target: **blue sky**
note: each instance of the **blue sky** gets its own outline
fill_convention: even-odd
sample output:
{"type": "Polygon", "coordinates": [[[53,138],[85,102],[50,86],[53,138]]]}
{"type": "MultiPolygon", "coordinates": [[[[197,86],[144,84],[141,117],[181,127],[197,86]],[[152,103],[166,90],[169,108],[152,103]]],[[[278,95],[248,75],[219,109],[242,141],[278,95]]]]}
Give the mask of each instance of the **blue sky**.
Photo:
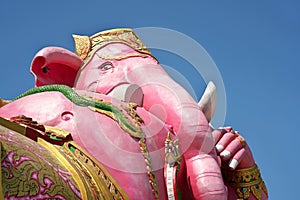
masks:
{"type": "MultiPolygon", "coordinates": [[[[300,5],[296,0],[278,1],[184,1],[149,1],[145,2],[137,1],[118,2],[100,1],[60,1],[56,0],[48,1],[17,1],[13,0],[0,2],[0,57],[1,61],[0,86],[0,98],[11,99],[35,85],[33,77],[29,72],[29,67],[34,54],[44,46],[60,46],[73,51],[74,47],[71,34],[82,34],[91,35],[102,30],[119,27],[162,27],[178,31],[187,35],[195,40],[204,47],[216,64],[222,76],[226,91],[227,102],[226,125],[230,125],[241,132],[249,143],[262,173],[270,194],[270,199],[296,199],[300,177],[299,164],[299,143],[300,135],[298,131],[300,122],[299,109],[300,96],[299,92],[300,30],[300,5]]],[[[163,52],[153,51],[162,63],[178,66],[178,60],[163,52]]],[[[187,76],[196,91],[202,92],[204,86],[196,81],[193,72],[187,76]]],[[[185,71],[182,66],[178,69],[185,71]]]]}

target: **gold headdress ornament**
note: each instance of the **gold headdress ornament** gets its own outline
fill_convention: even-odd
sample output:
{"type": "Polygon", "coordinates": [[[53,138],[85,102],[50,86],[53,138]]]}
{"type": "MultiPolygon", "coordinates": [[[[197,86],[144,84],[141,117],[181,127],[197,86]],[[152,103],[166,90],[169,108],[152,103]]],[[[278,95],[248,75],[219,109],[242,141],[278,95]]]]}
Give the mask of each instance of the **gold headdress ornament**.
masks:
{"type": "Polygon", "coordinates": [[[74,41],[75,42],[76,54],[82,58],[83,59],[85,59],[91,51],[104,45],[113,42],[121,42],[128,45],[141,53],[143,53],[151,55],[150,51],[149,51],[145,45],[138,36],[134,33],[132,29],[126,28],[119,28],[117,29],[113,29],[100,32],[90,37],[88,36],[73,35],[74,41]]]}

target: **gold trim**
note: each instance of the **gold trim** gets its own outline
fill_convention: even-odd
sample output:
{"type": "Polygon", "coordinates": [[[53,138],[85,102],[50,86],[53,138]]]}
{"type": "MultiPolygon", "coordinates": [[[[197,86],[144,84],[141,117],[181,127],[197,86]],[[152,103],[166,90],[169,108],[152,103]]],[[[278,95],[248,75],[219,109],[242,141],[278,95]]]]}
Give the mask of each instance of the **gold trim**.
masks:
{"type": "Polygon", "coordinates": [[[148,150],[145,138],[141,138],[139,141],[140,149],[143,156],[144,157],[147,168],[148,178],[149,176],[149,182],[151,186],[152,190],[152,192],[156,200],[158,200],[159,199],[158,190],[157,182],[155,174],[153,168],[152,169],[152,164],[150,156],[148,150]]]}
{"type": "Polygon", "coordinates": [[[129,28],[115,28],[117,29],[106,30],[95,34],[90,37],[87,36],[73,35],[76,50],[75,51],[82,59],[86,59],[89,55],[89,54],[95,50],[100,48],[107,44],[115,42],[120,42],[130,46],[131,47],[137,51],[143,54],[147,54],[153,57],[149,50],[148,49],[139,37],[135,34],[133,30],[129,28]]]}
{"type": "MultiPolygon", "coordinates": [[[[126,54],[118,56],[113,56],[109,55],[101,54],[98,52],[95,54],[100,58],[107,60],[121,60],[125,58],[138,57],[146,58],[150,56],[149,55],[143,54],[126,54]]],[[[99,48],[96,49],[96,50],[97,51],[99,48]]],[[[101,47],[103,47],[102,45],[101,47]]]]}
{"type": "Polygon", "coordinates": [[[80,156],[76,156],[73,152],[72,153],[66,144],[65,145],[62,149],[62,147],[56,147],[69,161],[74,167],[75,165],[79,172],[83,177],[82,178],[85,182],[90,192],[89,195],[90,195],[88,199],[94,198],[97,199],[101,199],[105,200],[108,199],[112,199],[112,195],[105,186],[105,182],[97,181],[97,177],[95,177],[94,172],[89,169],[87,164],[85,164],[89,162],[85,159],[84,160],[80,159],[80,156]]]}
{"type": "Polygon", "coordinates": [[[263,190],[268,197],[268,192],[264,182],[261,177],[260,171],[257,165],[255,163],[255,165],[249,168],[236,170],[233,171],[222,169],[222,173],[225,184],[226,183],[236,189],[236,193],[238,197],[239,198],[244,199],[248,199],[251,193],[257,198],[255,199],[261,200],[262,198],[262,192],[263,190]]]}
{"type": "Polygon", "coordinates": [[[70,133],[64,130],[57,127],[49,126],[44,125],[45,131],[45,132],[55,136],[59,138],[65,138],[70,135],[70,133]]]}
{"type": "Polygon", "coordinates": [[[136,50],[142,53],[145,53],[151,55],[150,51],[149,51],[145,45],[141,40],[134,32],[132,29],[128,28],[117,28],[115,29],[106,30],[95,34],[90,37],[92,45],[92,49],[93,48],[98,45],[102,45],[100,44],[107,41],[113,42],[111,41],[118,41],[123,42],[127,44],[136,50]]]}
{"type": "MultiPolygon", "coordinates": [[[[116,191],[111,191],[111,192],[112,196],[121,195],[122,199],[127,200],[129,200],[129,198],[125,192],[117,182],[110,174],[104,166],[99,162],[95,159],[87,152],[73,141],[64,144],[65,149],[69,149],[69,145],[73,146],[76,150],[75,149],[75,153],[72,153],[77,159],[80,163],[86,166],[89,171],[94,173],[92,175],[97,182],[104,182],[107,187],[114,188],[118,191],[118,194],[116,194],[112,193],[116,191]],[[98,170],[98,175],[95,174],[95,170],[98,170]]],[[[104,188],[107,189],[109,188],[104,188]]]]}
{"type": "Polygon", "coordinates": [[[87,36],[85,36],[75,35],[74,34],[72,35],[74,40],[76,50],[76,54],[80,56],[83,60],[86,58],[89,53],[91,49],[91,42],[89,37],[87,36]]]}
{"type": "Polygon", "coordinates": [[[37,142],[44,147],[54,154],[57,159],[71,172],[72,176],[77,184],[79,188],[83,200],[88,200],[87,193],[86,189],[83,182],[78,174],[72,165],[68,162],[64,156],[62,156],[60,152],[55,148],[53,144],[49,143],[46,141],[40,138],[38,138],[37,142]]]}
{"type": "Polygon", "coordinates": [[[258,169],[257,165],[255,165],[249,168],[236,170],[234,170],[232,171],[223,169],[222,171],[224,179],[224,181],[230,183],[230,185],[237,187],[245,187],[250,186],[257,183],[261,180],[260,173],[259,169],[258,169]]]}

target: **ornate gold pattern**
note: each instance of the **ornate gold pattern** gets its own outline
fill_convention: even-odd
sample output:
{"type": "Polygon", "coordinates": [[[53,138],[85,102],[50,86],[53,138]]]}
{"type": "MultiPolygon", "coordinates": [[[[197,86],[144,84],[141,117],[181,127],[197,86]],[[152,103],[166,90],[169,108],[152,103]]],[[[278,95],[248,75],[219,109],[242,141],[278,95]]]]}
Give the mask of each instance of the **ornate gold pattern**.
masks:
{"type": "Polygon", "coordinates": [[[262,198],[262,191],[263,191],[268,195],[267,189],[261,177],[259,169],[256,164],[253,167],[245,169],[241,169],[232,171],[228,170],[222,169],[222,173],[225,184],[226,183],[235,188],[236,188],[236,193],[238,197],[239,198],[244,199],[248,199],[251,193],[259,200],[263,199],[262,198]]]}
{"type": "Polygon", "coordinates": [[[41,198],[49,198],[47,199],[55,198],[76,199],[80,199],[80,193],[74,180],[66,168],[54,157],[52,153],[37,143],[27,138],[20,134],[18,134],[0,126],[1,155],[3,194],[8,197],[15,198],[13,197],[36,198],[37,194],[41,198]]]}
{"type": "Polygon", "coordinates": [[[128,45],[141,53],[151,55],[150,51],[147,48],[144,44],[133,31],[132,29],[126,28],[120,28],[118,29],[113,29],[100,32],[91,36],[92,37],[85,36],[73,35],[73,36],[75,43],[76,53],[83,59],[84,59],[88,56],[89,52],[90,52],[103,46],[109,43],[116,42],[120,42],[125,44],[128,45]]]}
{"type": "Polygon", "coordinates": [[[72,35],[75,43],[76,53],[78,55],[83,59],[85,59],[89,53],[91,49],[91,42],[89,37],[88,36],[72,35]]]}
{"type": "Polygon", "coordinates": [[[114,199],[118,200],[125,199],[129,199],[127,195],[119,185],[113,178],[105,168],[102,164],[92,157],[84,150],[75,143],[73,142],[65,143],[64,148],[58,148],[68,159],[72,163],[83,173],[86,177],[87,182],[90,184],[90,188],[94,191],[95,196],[99,197],[103,194],[103,199],[114,199]],[[70,149],[73,149],[72,153],[70,149]]]}
{"type": "Polygon", "coordinates": [[[9,133],[0,127],[0,146],[4,145],[1,155],[2,165],[5,160],[9,151],[13,156],[14,160],[12,164],[6,162],[2,171],[4,178],[4,192],[9,196],[25,197],[30,191],[29,195],[33,198],[39,193],[39,184],[43,184],[45,178],[49,178],[53,183],[48,192],[46,187],[44,197],[48,199],[62,197],[66,199],[77,199],[75,192],[71,193],[68,184],[72,184],[75,190],[77,185],[79,189],[76,193],[84,200],[95,199],[102,199],[100,200],[113,199],[120,200],[125,199],[129,199],[127,195],[102,165],[90,156],[86,152],[73,142],[65,142],[64,146],[54,145],[38,137],[38,142],[33,141],[25,137],[20,134],[16,134],[14,138],[3,134],[9,133]],[[37,172],[37,180],[30,178],[37,172]],[[26,158],[19,166],[15,166],[19,161],[26,158]],[[62,180],[62,175],[67,180],[73,180],[67,182],[62,180]],[[35,156],[35,151],[39,152],[35,156]],[[24,185],[28,187],[24,190],[24,185]]]}
{"type": "Polygon", "coordinates": [[[132,29],[126,28],[120,28],[118,29],[113,29],[100,32],[91,36],[92,49],[98,45],[102,45],[105,42],[122,42],[130,46],[136,50],[142,53],[151,54],[145,45],[133,31],[132,29]]]}
{"type": "Polygon", "coordinates": [[[78,161],[82,163],[90,172],[94,172],[94,176],[93,176],[96,182],[102,182],[101,186],[106,186],[106,188],[110,193],[113,197],[113,199],[128,199],[128,197],[126,194],[116,181],[109,173],[102,164],[92,157],[84,150],[75,143],[74,142],[70,142],[65,144],[65,150],[69,149],[70,151],[70,148],[74,149],[74,154],[77,160],[78,161]]]}
{"type": "Polygon", "coordinates": [[[53,153],[60,162],[71,172],[72,176],[77,184],[79,188],[81,195],[82,199],[85,200],[89,199],[92,197],[91,192],[88,192],[89,190],[88,184],[85,181],[87,180],[81,175],[82,174],[77,172],[79,172],[76,168],[74,164],[68,161],[67,161],[65,157],[59,153],[58,149],[53,145],[39,138],[38,141],[38,143],[46,148],[53,153]]]}

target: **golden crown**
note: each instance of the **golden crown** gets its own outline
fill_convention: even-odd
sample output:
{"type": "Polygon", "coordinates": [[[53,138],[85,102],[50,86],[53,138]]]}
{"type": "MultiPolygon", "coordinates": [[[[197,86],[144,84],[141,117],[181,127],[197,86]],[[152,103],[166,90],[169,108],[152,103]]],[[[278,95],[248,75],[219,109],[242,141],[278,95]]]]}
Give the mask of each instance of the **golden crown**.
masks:
{"type": "Polygon", "coordinates": [[[145,45],[138,36],[134,33],[132,29],[128,28],[120,28],[116,29],[113,29],[100,32],[93,35],[91,37],[87,36],[76,35],[72,35],[74,39],[75,45],[75,53],[83,59],[85,59],[91,51],[104,45],[113,42],[121,42],[126,44],[133,48],[141,53],[143,53],[151,55],[150,51],[149,51],[145,45]]]}

